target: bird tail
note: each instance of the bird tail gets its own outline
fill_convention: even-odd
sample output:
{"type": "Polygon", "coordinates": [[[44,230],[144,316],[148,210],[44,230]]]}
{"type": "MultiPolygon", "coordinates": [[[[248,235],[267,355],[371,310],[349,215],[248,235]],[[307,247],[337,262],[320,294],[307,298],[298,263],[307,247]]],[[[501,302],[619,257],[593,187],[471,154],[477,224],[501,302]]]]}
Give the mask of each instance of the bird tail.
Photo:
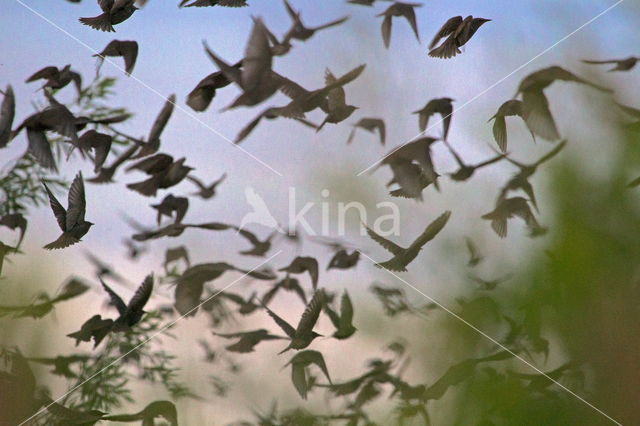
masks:
{"type": "Polygon", "coordinates": [[[291,346],[290,345],[288,346],[284,349],[277,354],[279,355],[283,353],[286,352],[290,349],[291,349],[291,346]]]}
{"type": "Polygon", "coordinates": [[[102,14],[95,17],[83,18],[79,18],[79,20],[82,24],[87,25],[97,30],[105,32],[116,32],[111,24],[110,14],[106,12],[102,14]]]}
{"type": "Polygon", "coordinates": [[[329,115],[327,115],[327,116],[324,120],[316,129],[316,133],[318,133],[324,126],[328,121],[329,115]]]}
{"type": "Polygon", "coordinates": [[[68,247],[81,241],[80,240],[65,232],[58,239],[51,243],[44,246],[46,250],[60,249],[68,247]]]}

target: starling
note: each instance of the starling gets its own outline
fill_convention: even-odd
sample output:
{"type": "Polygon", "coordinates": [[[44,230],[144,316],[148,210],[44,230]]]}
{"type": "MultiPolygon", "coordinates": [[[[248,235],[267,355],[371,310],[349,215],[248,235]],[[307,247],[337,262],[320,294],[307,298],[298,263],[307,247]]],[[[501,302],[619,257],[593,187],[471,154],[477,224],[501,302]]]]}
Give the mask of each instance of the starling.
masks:
{"type": "MultiPolygon", "coordinates": [[[[221,71],[217,71],[210,74],[199,82],[197,86],[188,94],[186,104],[196,112],[202,112],[206,110],[215,96],[217,90],[225,87],[231,84],[232,81],[221,71]]],[[[239,61],[231,67],[241,70],[243,61],[239,61]]]]}
{"type": "Polygon", "coordinates": [[[430,117],[435,114],[440,114],[443,124],[443,140],[447,140],[447,138],[451,121],[453,112],[453,108],[452,103],[454,100],[450,98],[439,98],[430,100],[422,109],[412,112],[419,115],[419,128],[421,132],[426,132],[430,117]]]}
{"type": "Polygon", "coordinates": [[[209,222],[211,223],[194,224],[173,223],[158,229],[154,230],[143,229],[138,233],[132,236],[133,241],[144,241],[166,237],[176,237],[181,235],[186,229],[190,228],[203,229],[213,231],[221,231],[233,228],[231,225],[215,222],[209,222]]]}
{"type": "Polygon", "coordinates": [[[312,284],[314,291],[317,287],[318,280],[319,274],[319,268],[317,260],[315,258],[307,256],[298,256],[286,267],[279,269],[279,271],[283,272],[287,272],[287,274],[300,274],[306,272],[308,272],[312,280],[312,284]]]}
{"type": "Polygon", "coordinates": [[[394,2],[391,6],[382,13],[379,14],[378,17],[384,16],[383,22],[381,27],[382,35],[385,47],[389,49],[391,36],[392,22],[393,17],[404,17],[409,23],[418,41],[420,42],[420,38],[419,36],[414,8],[423,6],[421,4],[415,3],[394,2]]]}
{"type": "Polygon", "coordinates": [[[395,162],[390,164],[394,177],[385,185],[388,187],[397,183],[400,187],[390,191],[390,195],[394,197],[410,198],[418,201],[422,201],[422,191],[432,184],[437,185],[437,179],[441,176],[436,173],[432,176],[427,174],[422,171],[421,167],[416,164],[404,161],[405,162],[395,162]]]}
{"type": "Polygon", "coordinates": [[[412,198],[416,198],[421,199],[421,192],[426,185],[433,183],[436,189],[440,189],[437,180],[438,175],[432,162],[430,146],[439,139],[428,137],[423,137],[395,149],[380,162],[380,165],[388,165],[391,169],[394,177],[392,182],[398,183],[403,191],[407,193],[412,198]],[[417,163],[420,169],[416,169],[412,164],[417,163]],[[426,181],[422,178],[424,174],[426,181]]]}
{"type": "Polygon", "coordinates": [[[51,207],[53,211],[59,226],[63,232],[61,236],[53,242],[43,247],[48,250],[65,248],[76,243],[80,242],[82,237],[88,232],[93,223],[84,220],[86,208],[85,191],[81,172],[78,172],[71,185],[68,197],[68,208],[65,210],[64,208],[49,189],[44,181],[42,182],[48,195],[51,207]]]}
{"type": "Polygon", "coordinates": [[[237,8],[238,7],[244,7],[249,6],[246,0],[196,0],[188,4],[189,0],[182,0],[179,7],[211,7],[216,6],[237,8]]]}
{"type": "Polygon", "coordinates": [[[48,66],[38,71],[26,80],[26,83],[28,83],[43,79],[46,81],[42,88],[61,89],[67,86],[71,82],[73,81],[76,87],[78,94],[81,93],[82,87],[82,79],[80,74],[70,69],[70,65],[66,65],[64,68],[60,69],[54,66],[48,66]]]}
{"type": "Polygon", "coordinates": [[[153,289],[153,274],[149,274],[140,285],[127,305],[104,281],[100,280],[104,289],[108,294],[112,303],[118,311],[119,316],[114,322],[112,327],[113,331],[127,331],[141,320],[146,312],[143,309],[150,297],[153,289]]]}
{"type": "Polygon", "coordinates": [[[459,165],[459,169],[455,172],[450,174],[451,179],[455,181],[466,181],[474,174],[477,169],[490,165],[506,158],[505,154],[500,154],[487,160],[486,160],[475,165],[468,165],[463,162],[461,158],[451,146],[448,142],[444,142],[456,161],[459,165]]]}
{"type": "Polygon", "coordinates": [[[150,205],[157,211],[157,224],[160,225],[163,216],[173,217],[173,213],[177,214],[173,223],[181,223],[189,207],[189,200],[185,197],[176,197],[169,193],[159,204],[150,205]]]}
{"type": "Polygon", "coordinates": [[[475,18],[470,15],[463,19],[461,15],[449,19],[436,34],[429,47],[430,51],[428,56],[446,59],[452,58],[461,53],[460,47],[464,46],[473,36],[482,25],[492,20],[483,18],[475,18]],[[447,37],[440,46],[436,47],[440,40],[447,37]]]}
{"type": "Polygon", "coordinates": [[[313,340],[321,335],[313,331],[322,309],[325,302],[325,296],[323,290],[317,290],[312,299],[307,306],[298,324],[297,328],[295,328],[273,312],[263,304],[263,307],[276,323],[287,335],[291,341],[289,345],[278,354],[282,354],[290,349],[300,350],[309,346],[313,340]]]}
{"type": "Polygon", "coordinates": [[[391,259],[382,263],[376,263],[376,266],[387,269],[391,271],[398,271],[405,272],[408,264],[416,258],[423,246],[437,236],[447,223],[451,215],[451,211],[445,211],[442,215],[429,224],[423,232],[408,248],[404,248],[386,239],[367,227],[366,228],[368,235],[375,241],[395,256],[391,259]]]}
{"type": "Polygon", "coordinates": [[[231,352],[246,353],[254,352],[254,347],[262,341],[284,339],[283,337],[270,334],[265,328],[252,331],[231,333],[226,334],[213,332],[214,335],[227,339],[239,339],[238,341],[224,348],[231,352]]]}
{"type": "Polygon", "coordinates": [[[384,146],[386,141],[386,129],[385,124],[383,120],[378,118],[361,118],[357,123],[353,124],[353,128],[348,137],[347,144],[350,144],[353,140],[356,130],[359,128],[363,129],[371,133],[377,131],[379,135],[381,144],[384,146]]]}
{"type": "Polygon", "coordinates": [[[332,336],[337,339],[346,339],[352,336],[356,332],[356,328],[353,325],[353,307],[349,296],[346,290],[345,290],[342,296],[340,308],[340,314],[336,313],[329,304],[325,304],[323,308],[324,312],[328,315],[336,330],[332,336]]]}
{"type": "Polygon", "coordinates": [[[11,139],[12,129],[12,125],[15,115],[15,96],[11,85],[8,85],[3,93],[4,98],[1,106],[0,107],[0,149],[5,148],[11,139]]]}
{"type": "Polygon", "coordinates": [[[354,250],[350,253],[345,249],[339,249],[334,255],[327,266],[327,270],[334,269],[348,269],[352,268],[356,266],[358,262],[360,257],[360,253],[358,250],[354,250]]]}
{"type": "Polygon", "coordinates": [[[80,18],[79,20],[82,24],[87,25],[97,30],[107,32],[115,32],[113,25],[121,23],[129,18],[138,9],[134,4],[136,0],[98,0],[98,3],[103,12],[103,13],[95,17],[85,18],[80,18]]]}
{"type": "Polygon", "coordinates": [[[597,65],[604,64],[613,64],[616,66],[608,71],[610,72],[619,71],[629,71],[633,69],[636,65],[640,58],[632,56],[627,58],[622,59],[608,60],[601,61],[587,60],[581,61],[588,64],[593,64],[597,65]]]}
{"type": "Polygon", "coordinates": [[[301,19],[300,12],[296,11],[290,4],[288,0],[284,0],[286,10],[293,22],[293,25],[291,29],[285,37],[285,39],[291,38],[299,40],[305,41],[312,37],[315,33],[317,31],[338,25],[348,20],[348,17],[344,17],[319,26],[310,28],[304,25],[301,19]]]}
{"type": "Polygon", "coordinates": [[[275,235],[277,231],[272,232],[265,240],[261,240],[253,233],[244,229],[237,228],[237,232],[251,243],[252,247],[247,250],[241,251],[240,254],[250,256],[254,256],[261,257],[265,256],[270,249],[272,244],[272,240],[275,235]]]}
{"type": "Polygon", "coordinates": [[[98,57],[96,73],[98,76],[101,67],[104,61],[105,57],[120,57],[124,58],[125,68],[126,75],[130,75],[133,71],[137,59],[139,47],[137,41],[127,41],[113,40],[99,53],[92,56],[98,57]]]}
{"type": "Polygon", "coordinates": [[[524,220],[527,225],[533,233],[540,233],[543,229],[538,223],[533,214],[526,199],[522,197],[514,197],[512,198],[503,198],[499,200],[494,210],[482,216],[483,219],[491,221],[491,225],[493,229],[500,238],[505,238],[507,235],[507,219],[517,216],[524,220]]]}
{"type": "Polygon", "coordinates": [[[133,156],[138,149],[138,145],[132,145],[116,159],[112,162],[110,166],[106,167],[101,166],[98,173],[95,177],[88,179],[88,182],[99,184],[105,183],[109,183],[113,182],[113,177],[118,168],[133,156]]]}
{"type": "Polygon", "coordinates": [[[79,137],[76,145],[82,154],[90,150],[94,151],[93,161],[94,163],[94,172],[98,173],[100,171],[110,152],[113,139],[111,135],[100,133],[95,130],[89,130],[79,137]]]}
{"type": "MultiPolygon", "coordinates": [[[[507,149],[507,141],[508,141],[506,125],[506,117],[513,116],[518,116],[524,120],[524,113],[522,101],[514,99],[505,102],[501,105],[496,113],[489,121],[494,120],[493,131],[494,138],[500,150],[504,153],[507,149]]],[[[530,130],[532,136],[535,142],[535,134],[530,130]]]]}
{"type": "MultiPolygon", "coordinates": [[[[320,131],[323,126],[327,123],[339,123],[347,119],[358,107],[346,104],[346,96],[344,88],[341,85],[332,89],[328,92],[327,99],[326,110],[327,116],[316,130],[316,132],[320,131]]],[[[328,85],[334,84],[337,80],[328,68],[325,73],[325,84],[328,85]]]]}
{"type": "Polygon", "coordinates": [[[50,373],[71,379],[76,378],[79,376],[70,369],[71,365],[78,363],[83,363],[89,360],[89,356],[85,355],[79,355],[61,356],[59,355],[54,358],[36,357],[31,357],[27,358],[28,361],[54,367],[50,373]]]}
{"type": "Polygon", "coordinates": [[[107,413],[97,410],[82,411],[80,410],[69,408],[55,402],[49,398],[43,398],[43,405],[45,405],[47,410],[57,422],[57,424],[77,425],[86,426],[93,425],[102,420],[107,413]]]}
{"type": "Polygon", "coordinates": [[[220,178],[208,185],[204,184],[202,181],[191,175],[187,175],[186,179],[193,183],[194,185],[198,187],[199,191],[193,194],[201,198],[206,200],[211,198],[215,196],[217,187],[219,185],[226,179],[227,175],[225,172],[220,178]]]}
{"type": "Polygon", "coordinates": [[[265,25],[271,49],[272,56],[283,56],[287,54],[291,50],[292,46],[291,44],[292,32],[287,33],[280,41],[265,25]]]}
{"type": "Polygon", "coordinates": [[[150,176],[148,179],[137,183],[128,184],[127,187],[145,196],[155,196],[158,189],[165,189],[176,185],[182,181],[193,168],[184,165],[185,157],[175,161],[170,155],[164,154],[157,154],[144,159],[128,168],[127,172],[134,169],[143,171],[150,176]]]}

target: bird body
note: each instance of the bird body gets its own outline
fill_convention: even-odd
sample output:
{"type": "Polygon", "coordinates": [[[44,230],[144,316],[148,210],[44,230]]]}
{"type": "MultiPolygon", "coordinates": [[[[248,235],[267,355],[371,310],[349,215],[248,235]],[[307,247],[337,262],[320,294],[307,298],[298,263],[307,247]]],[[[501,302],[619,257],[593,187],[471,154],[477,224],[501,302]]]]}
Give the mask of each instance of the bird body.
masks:
{"type": "Polygon", "coordinates": [[[429,47],[430,51],[428,56],[446,59],[452,58],[461,53],[460,47],[464,46],[473,36],[482,25],[492,20],[483,18],[475,18],[470,15],[463,19],[462,16],[451,17],[436,34],[429,47]],[[440,46],[436,47],[440,40],[447,37],[440,46]]]}
{"type": "Polygon", "coordinates": [[[132,14],[138,9],[134,4],[136,0],[98,0],[98,3],[104,13],[94,17],[84,18],[80,18],[79,21],[83,24],[100,31],[109,32],[115,32],[113,26],[123,22],[132,16],[132,14]]]}

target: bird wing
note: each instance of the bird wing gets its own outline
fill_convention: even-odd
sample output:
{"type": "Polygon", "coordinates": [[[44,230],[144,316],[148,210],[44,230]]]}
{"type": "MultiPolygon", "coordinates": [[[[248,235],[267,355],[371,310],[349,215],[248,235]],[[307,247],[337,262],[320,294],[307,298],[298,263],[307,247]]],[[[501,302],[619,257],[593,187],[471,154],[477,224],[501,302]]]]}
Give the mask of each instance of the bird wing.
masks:
{"type": "Polygon", "coordinates": [[[436,34],[433,39],[429,46],[430,50],[434,48],[442,38],[446,37],[455,32],[463,20],[462,16],[457,16],[455,17],[449,18],[436,34]]]}
{"type": "Polygon", "coordinates": [[[4,97],[2,105],[0,108],[0,148],[4,148],[10,140],[12,124],[15,116],[15,96],[11,85],[8,85],[4,93],[4,97]]]}
{"type": "Polygon", "coordinates": [[[57,165],[49,142],[44,132],[39,130],[35,130],[28,127],[26,128],[28,143],[28,152],[42,167],[52,170],[57,171],[57,165]]]}
{"type": "Polygon", "coordinates": [[[62,231],[66,231],[66,211],[60,203],[55,196],[50,190],[43,180],[43,185],[47,193],[50,203],[50,205],[53,211],[57,221],[62,231]]]}
{"type": "Polygon", "coordinates": [[[205,42],[204,45],[205,51],[212,61],[213,61],[223,74],[225,76],[231,81],[242,87],[242,71],[238,68],[230,65],[225,62],[220,58],[212,52],[205,42]]]}
{"type": "Polygon", "coordinates": [[[83,180],[81,172],[78,172],[71,185],[68,196],[68,207],[66,215],[66,229],[70,230],[75,225],[83,221],[85,216],[86,206],[85,192],[83,180]]]}
{"type": "Polygon", "coordinates": [[[396,256],[404,253],[405,249],[396,244],[389,240],[381,236],[371,229],[369,227],[365,226],[368,234],[373,240],[382,246],[382,247],[396,256]]]}
{"type": "Polygon", "coordinates": [[[328,28],[334,26],[338,25],[348,20],[350,18],[347,16],[335,20],[316,27],[310,28],[310,30],[315,31],[316,31],[328,28]]]}
{"type": "Polygon", "coordinates": [[[523,93],[523,118],[527,126],[532,133],[550,141],[558,140],[560,136],[552,114],[550,110],[548,101],[544,93],[540,90],[528,90],[523,93]]]}
{"type": "Polygon", "coordinates": [[[176,95],[172,93],[167,99],[162,109],[156,118],[149,134],[148,138],[148,142],[155,141],[159,139],[161,134],[166,126],[173,112],[176,100],[176,95]]]}
{"type": "Polygon", "coordinates": [[[153,288],[153,280],[154,282],[153,274],[148,274],[145,278],[141,285],[138,288],[133,296],[130,300],[126,308],[128,312],[141,311],[144,307],[148,301],[151,295],[153,288]]]}
{"type": "Polygon", "coordinates": [[[410,246],[409,250],[413,249],[420,248],[430,241],[444,228],[448,221],[452,212],[448,210],[441,215],[428,225],[425,230],[410,246]]]}
{"type": "Polygon", "coordinates": [[[26,83],[32,82],[41,79],[48,79],[57,75],[59,72],[58,68],[54,66],[47,66],[40,70],[35,73],[26,80],[26,83]]]}
{"type": "Polygon", "coordinates": [[[127,307],[122,298],[118,295],[101,279],[100,280],[102,285],[104,289],[108,294],[110,298],[112,304],[117,310],[120,315],[124,315],[127,311],[127,307]]]}
{"type": "MultiPolygon", "coordinates": [[[[339,86],[329,91],[328,96],[328,106],[330,112],[346,104],[346,97],[345,90],[339,86]]],[[[325,85],[328,86],[334,84],[337,80],[331,71],[327,68],[325,72],[325,85]]]]}
{"type": "Polygon", "coordinates": [[[392,25],[392,16],[389,14],[385,14],[384,17],[381,27],[382,36],[384,44],[386,48],[389,48],[390,42],[391,33],[392,25]]]}
{"type": "Polygon", "coordinates": [[[265,75],[271,71],[272,59],[271,47],[270,47],[267,30],[261,19],[255,17],[253,28],[245,52],[245,57],[243,61],[242,80],[242,87],[245,91],[253,89],[263,80],[265,75]]]}
{"type": "Polygon", "coordinates": [[[263,307],[280,328],[291,338],[295,338],[296,330],[292,326],[276,314],[263,304],[263,307]]]}
{"type": "Polygon", "coordinates": [[[353,308],[351,300],[346,290],[345,290],[342,296],[340,309],[341,311],[341,324],[348,325],[352,324],[353,318],[353,308]]]}
{"type": "Polygon", "coordinates": [[[409,23],[418,41],[420,42],[420,37],[418,31],[415,12],[413,6],[409,5],[405,5],[405,7],[401,8],[401,13],[409,23]]]}
{"type": "Polygon", "coordinates": [[[295,331],[296,335],[308,333],[312,331],[319,317],[321,311],[324,304],[324,294],[323,290],[317,290],[312,299],[307,306],[301,318],[295,331]]]}
{"type": "Polygon", "coordinates": [[[135,66],[138,54],[139,48],[138,43],[134,41],[121,41],[118,46],[118,49],[125,62],[125,70],[127,74],[131,74],[135,66]]]}

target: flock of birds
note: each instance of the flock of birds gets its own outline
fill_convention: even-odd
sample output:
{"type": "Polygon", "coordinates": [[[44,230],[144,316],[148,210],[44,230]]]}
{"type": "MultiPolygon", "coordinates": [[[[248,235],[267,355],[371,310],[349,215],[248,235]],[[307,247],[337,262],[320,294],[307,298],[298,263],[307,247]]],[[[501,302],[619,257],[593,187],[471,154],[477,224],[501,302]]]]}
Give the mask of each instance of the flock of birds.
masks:
{"type": "MultiPolygon", "coordinates": [[[[494,210],[483,215],[500,237],[506,237],[508,220],[521,217],[533,236],[546,232],[533,213],[538,207],[530,179],[541,165],[556,156],[566,144],[561,138],[545,92],[556,81],[574,82],[605,92],[611,92],[557,65],[531,73],[520,82],[514,98],[503,103],[492,118],[493,133],[498,149],[495,156],[473,164],[466,163],[448,140],[455,100],[446,97],[429,100],[424,107],[414,112],[418,117],[419,138],[391,150],[377,166],[389,168],[393,176],[388,185],[391,196],[422,200],[423,190],[432,185],[438,191],[440,176],[432,159],[431,146],[437,143],[443,143],[460,167],[448,176],[458,183],[470,179],[476,171],[501,161],[509,161],[518,170],[499,191],[494,210]],[[548,153],[530,164],[516,160],[509,156],[506,118],[520,117],[533,136],[557,143],[548,153]],[[425,135],[434,116],[440,116],[443,134],[437,138],[425,135]],[[520,190],[524,195],[511,195],[520,190]]],[[[116,172],[127,163],[126,171],[146,174],[144,180],[126,185],[143,196],[152,197],[160,190],[169,189],[186,179],[196,187],[195,197],[211,199],[227,174],[209,184],[195,177],[185,158],[176,159],[161,150],[161,135],[172,115],[176,100],[175,94],[169,97],[152,126],[147,139],[141,140],[119,131],[116,126],[128,118],[126,114],[97,119],[75,115],[55,98],[55,93],[73,83],[79,93],[82,89],[82,77],[68,65],[62,68],[48,66],[30,76],[26,82],[44,81],[42,88],[50,106],[27,117],[14,130],[15,96],[10,84],[2,93],[4,97],[0,111],[0,148],[4,148],[24,129],[28,143],[27,153],[45,169],[58,172],[58,164],[47,135],[54,132],[70,144],[69,154],[75,150],[93,163],[95,175],[88,183],[111,183],[116,172]],[[130,145],[107,166],[105,161],[113,156],[112,143],[116,135],[129,141],[130,145]]],[[[205,44],[205,52],[218,69],[201,80],[187,96],[186,105],[198,112],[206,111],[218,91],[232,84],[240,88],[240,95],[224,110],[261,105],[279,91],[291,99],[287,104],[265,108],[237,135],[236,144],[246,139],[263,119],[290,118],[319,131],[327,124],[339,124],[350,118],[358,107],[347,104],[345,88],[365,71],[365,64],[337,76],[327,68],[323,87],[310,90],[271,69],[274,58],[288,54],[295,44],[306,41],[318,31],[344,24],[346,17],[315,27],[306,27],[299,12],[287,1],[283,1],[292,23],[281,39],[274,35],[260,18],[255,18],[243,59],[234,63],[226,62],[205,44]],[[319,126],[307,120],[306,113],[320,109],[326,116],[319,126]]],[[[251,331],[216,335],[239,340],[226,348],[232,351],[249,352],[262,340],[289,339],[287,349],[306,349],[319,334],[313,330],[321,312],[326,312],[336,329],[333,337],[344,340],[355,332],[351,301],[347,293],[342,296],[339,313],[332,307],[334,295],[318,287],[319,264],[313,257],[298,256],[286,267],[278,271],[287,274],[260,299],[234,300],[247,312],[263,308],[287,336],[276,336],[263,329],[251,331]],[[280,290],[294,291],[307,307],[295,328],[266,306],[280,290]],[[309,302],[299,281],[289,275],[309,273],[314,294],[309,302]]],[[[189,208],[189,199],[170,194],[151,207],[157,211],[157,229],[131,222],[139,231],[131,237],[137,241],[179,236],[188,228],[220,232],[233,229],[252,245],[242,255],[265,256],[271,248],[276,232],[264,240],[242,227],[218,222],[191,224],[182,222],[189,208]],[[172,223],[161,225],[166,216],[172,223]]],[[[104,319],[99,314],[85,322],[79,331],[68,335],[78,341],[93,341],[95,348],[109,333],[127,331],[143,318],[144,307],[152,295],[154,277],[149,274],[127,304],[102,280],[102,285],[119,313],[116,319],[104,319]]],[[[203,302],[204,285],[228,271],[240,272],[259,280],[274,281],[279,276],[271,270],[246,271],[223,262],[189,266],[175,281],[175,309],[183,316],[194,315],[203,302]]],[[[67,208],[62,205],[51,190],[43,183],[52,211],[63,234],[43,248],[62,249],[80,242],[94,224],[85,219],[86,207],[84,177],[78,172],[69,188],[67,208]]],[[[436,33],[429,47],[429,57],[448,59],[460,54],[482,25],[491,19],[456,16],[446,21],[436,33]]],[[[440,233],[450,219],[451,211],[446,211],[426,226],[425,231],[407,247],[402,247],[367,228],[368,235],[394,256],[376,266],[394,271],[405,271],[423,247],[440,233]]],[[[114,31],[113,27],[132,17],[137,9],[135,0],[98,0],[102,13],[95,17],[79,19],[81,23],[101,31],[114,31]]],[[[381,30],[384,46],[390,46],[392,23],[398,17],[404,17],[420,41],[415,10],[421,4],[394,2],[377,17],[383,18],[381,30]]],[[[134,72],[139,47],[137,42],[113,40],[97,56],[100,66],[106,57],[123,57],[127,75],[134,72]]],[[[335,251],[327,269],[348,269],[357,266],[360,252],[339,243],[323,241],[335,251]]],[[[361,117],[353,124],[347,143],[352,142],[358,129],[378,133],[381,146],[386,142],[385,120],[377,117],[361,117]]],[[[182,0],[180,7],[247,7],[247,0],[182,0]]],[[[0,217],[0,225],[21,231],[22,242],[27,220],[18,213],[0,217]]],[[[629,71],[635,66],[639,58],[606,61],[584,61],[590,64],[614,64],[612,71],[629,71]]],[[[375,0],[348,0],[353,5],[372,6],[375,0]]],[[[628,114],[640,119],[640,110],[621,105],[628,114]]]]}

